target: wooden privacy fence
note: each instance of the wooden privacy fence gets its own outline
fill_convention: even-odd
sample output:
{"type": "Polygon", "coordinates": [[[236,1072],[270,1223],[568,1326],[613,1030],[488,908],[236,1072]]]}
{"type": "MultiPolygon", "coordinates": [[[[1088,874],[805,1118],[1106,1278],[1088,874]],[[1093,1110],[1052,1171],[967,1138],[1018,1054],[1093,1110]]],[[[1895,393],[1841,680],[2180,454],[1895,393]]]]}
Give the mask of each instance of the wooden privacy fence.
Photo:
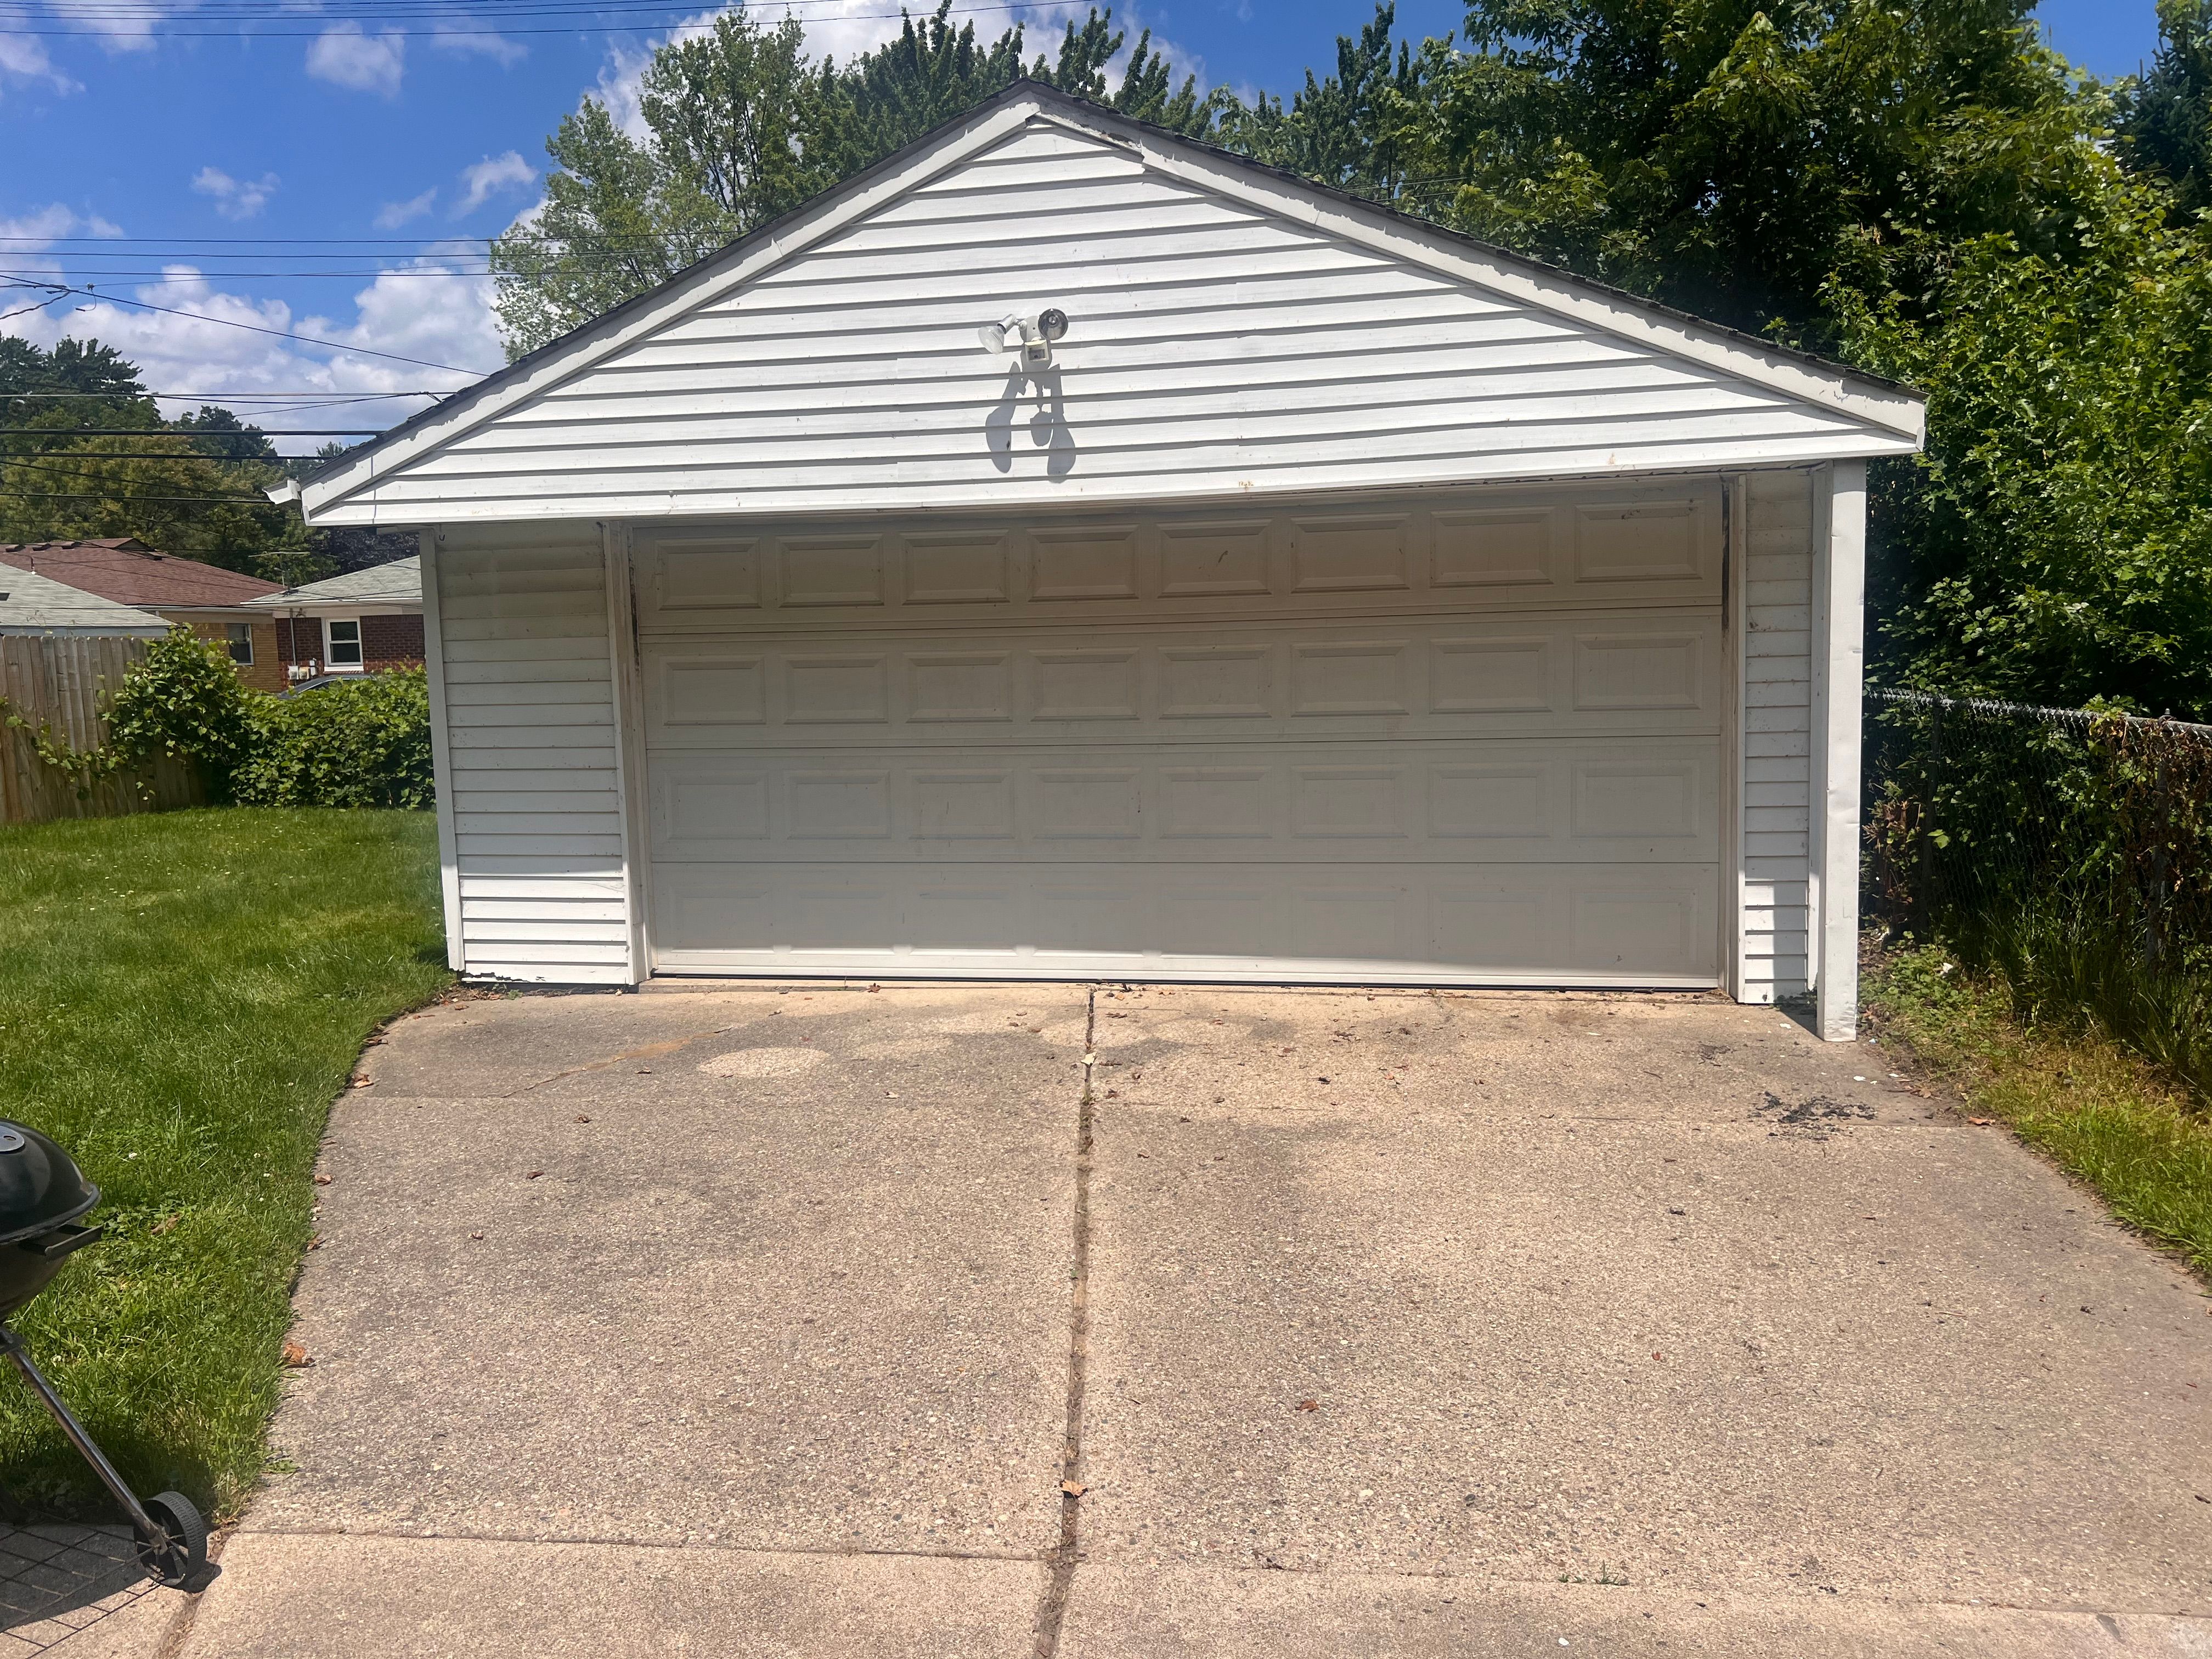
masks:
{"type": "Polygon", "coordinates": [[[10,713],[28,723],[31,731],[0,725],[0,823],[30,823],[64,818],[103,817],[198,805],[204,799],[198,780],[187,766],[165,758],[147,768],[100,780],[80,796],[80,779],[46,764],[38,755],[33,734],[43,724],[79,751],[97,746],[106,736],[100,709],[104,696],[118,687],[131,665],[146,657],[147,641],[119,636],[0,635],[0,692],[10,713]]]}

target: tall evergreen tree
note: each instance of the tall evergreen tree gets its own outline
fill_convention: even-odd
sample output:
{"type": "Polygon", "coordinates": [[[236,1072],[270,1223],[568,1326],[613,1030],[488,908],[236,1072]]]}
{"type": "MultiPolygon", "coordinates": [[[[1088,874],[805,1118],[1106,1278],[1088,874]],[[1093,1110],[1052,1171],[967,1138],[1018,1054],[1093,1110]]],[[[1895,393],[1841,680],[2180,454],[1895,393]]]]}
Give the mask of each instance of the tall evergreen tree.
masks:
{"type": "Polygon", "coordinates": [[[2176,210],[2190,213],[2212,208],[2212,0],[2158,0],[2160,46],[2149,71],[2130,92],[2119,128],[2124,155],[2131,166],[2159,173],[2172,185],[2176,210]]]}

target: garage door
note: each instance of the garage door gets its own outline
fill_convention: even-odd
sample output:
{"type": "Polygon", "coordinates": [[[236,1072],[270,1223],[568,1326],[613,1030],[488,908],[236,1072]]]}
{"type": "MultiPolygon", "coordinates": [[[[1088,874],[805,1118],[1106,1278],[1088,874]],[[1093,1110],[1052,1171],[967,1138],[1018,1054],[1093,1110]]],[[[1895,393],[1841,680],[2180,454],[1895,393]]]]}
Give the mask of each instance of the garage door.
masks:
{"type": "Polygon", "coordinates": [[[652,946],[659,971],[1006,977],[1056,975],[1454,984],[1711,985],[1718,979],[1722,502],[1717,484],[1676,482],[1633,491],[1491,494],[1265,511],[877,526],[633,527],[630,542],[645,698],[652,946]]]}

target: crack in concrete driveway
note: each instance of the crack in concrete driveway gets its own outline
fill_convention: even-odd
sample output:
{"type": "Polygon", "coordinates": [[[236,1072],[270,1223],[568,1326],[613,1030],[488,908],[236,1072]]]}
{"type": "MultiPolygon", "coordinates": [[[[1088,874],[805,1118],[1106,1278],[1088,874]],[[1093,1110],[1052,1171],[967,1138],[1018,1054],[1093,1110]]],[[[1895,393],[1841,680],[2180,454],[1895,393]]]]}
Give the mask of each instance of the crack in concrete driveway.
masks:
{"type": "Polygon", "coordinates": [[[744,986],[442,1006],[399,1024],[333,1113],[320,1231],[298,1294],[300,1335],[319,1363],[291,1376],[273,1437],[296,1471],[270,1478],[184,1642],[185,1658],[356,1654],[1437,1655],[1589,1648],[1617,1654],[2211,1653],[2212,1323],[2201,1288],[2019,1147],[1888,1085],[1880,1051],[1821,1046],[1781,1014],[1702,999],[1024,985],[860,988],[744,986]],[[716,1061],[769,1050],[823,1056],[799,1069],[716,1061]],[[1775,1133],[1797,1103],[1817,1133],[1775,1133]]]}

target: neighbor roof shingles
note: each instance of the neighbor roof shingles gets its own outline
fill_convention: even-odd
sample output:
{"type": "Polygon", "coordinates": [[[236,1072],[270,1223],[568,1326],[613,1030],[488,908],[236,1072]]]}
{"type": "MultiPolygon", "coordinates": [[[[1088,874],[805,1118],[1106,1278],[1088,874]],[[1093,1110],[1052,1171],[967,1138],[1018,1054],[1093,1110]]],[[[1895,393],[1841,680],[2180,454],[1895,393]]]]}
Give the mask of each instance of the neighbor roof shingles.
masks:
{"type": "Polygon", "coordinates": [[[132,538],[115,538],[0,544],[0,563],[46,576],[82,591],[132,607],[182,607],[229,606],[283,591],[281,585],[245,574],[151,550],[132,538]]]}

